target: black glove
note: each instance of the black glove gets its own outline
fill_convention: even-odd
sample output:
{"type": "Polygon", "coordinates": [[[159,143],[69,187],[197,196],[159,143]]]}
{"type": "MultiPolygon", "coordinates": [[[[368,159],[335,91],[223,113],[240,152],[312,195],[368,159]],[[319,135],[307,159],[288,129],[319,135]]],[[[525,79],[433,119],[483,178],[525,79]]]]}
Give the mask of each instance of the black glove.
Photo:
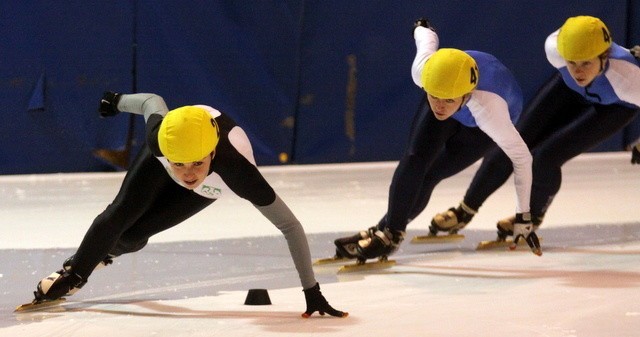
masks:
{"type": "Polygon", "coordinates": [[[640,143],[637,143],[632,149],[632,154],[631,163],[634,164],[640,164],[640,143]]]}
{"type": "Polygon", "coordinates": [[[534,254],[541,256],[542,252],[540,245],[539,239],[536,233],[535,233],[533,224],[531,221],[531,217],[530,213],[517,213],[514,225],[513,234],[513,244],[509,248],[512,250],[516,248],[518,243],[521,238],[524,238],[534,254]]]}
{"type": "Polygon", "coordinates": [[[117,105],[122,95],[114,92],[106,91],[103,95],[102,99],[101,99],[98,111],[99,111],[101,117],[107,117],[114,116],[120,112],[117,107],[117,105]]]}
{"type": "Polygon", "coordinates": [[[303,290],[304,291],[307,308],[301,317],[308,318],[317,310],[321,316],[327,313],[332,316],[339,317],[347,317],[348,313],[337,310],[331,307],[324,297],[321,293],[319,283],[315,283],[317,284],[311,288],[303,290]]]}
{"type": "Polygon", "coordinates": [[[418,18],[414,23],[412,33],[413,35],[413,33],[417,27],[424,27],[430,29],[435,32],[435,30],[428,20],[424,18],[418,18]]]}
{"type": "Polygon", "coordinates": [[[630,49],[631,54],[635,57],[635,58],[640,60],[640,46],[638,45],[637,45],[630,49]]]}

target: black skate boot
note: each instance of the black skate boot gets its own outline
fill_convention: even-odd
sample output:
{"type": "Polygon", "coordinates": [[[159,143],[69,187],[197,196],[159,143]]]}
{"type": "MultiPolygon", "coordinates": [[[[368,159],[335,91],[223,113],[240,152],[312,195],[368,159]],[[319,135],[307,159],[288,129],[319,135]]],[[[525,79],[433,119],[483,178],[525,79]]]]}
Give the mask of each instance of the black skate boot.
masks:
{"type": "Polygon", "coordinates": [[[462,201],[457,208],[451,208],[445,212],[435,215],[432,220],[429,228],[430,234],[435,236],[440,231],[448,232],[450,234],[457,234],[458,231],[462,229],[470,222],[477,211],[469,207],[462,201]]]}
{"type": "Polygon", "coordinates": [[[358,260],[363,260],[377,258],[384,259],[395,252],[398,249],[404,238],[404,232],[386,228],[382,230],[373,227],[368,230],[368,237],[361,240],[356,244],[357,256],[358,260]]]}
{"type": "MultiPolygon", "coordinates": [[[[102,261],[98,263],[94,269],[94,271],[101,269],[113,263],[113,259],[115,256],[108,254],[102,261]]],[[[75,254],[67,258],[63,263],[63,269],[66,270],[70,270],[71,265],[73,260],[75,256],[75,254]]]]}
{"type": "Polygon", "coordinates": [[[375,232],[376,227],[374,226],[365,231],[362,231],[354,235],[347,237],[335,239],[334,243],[336,247],[336,258],[348,258],[350,259],[357,258],[358,254],[357,247],[359,241],[369,238],[371,233],[375,232]]]}
{"type": "Polygon", "coordinates": [[[39,282],[37,286],[37,290],[33,293],[37,302],[52,301],[60,298],[76,291],[86,284],[86,280],[84,280],[78,275],[68,270],[63,269],[53,273],[39,282]]]}
{"type": "MultiPolygon", "coordinates": [[[[108,265],[113,263],[113,255],[109,255],[102,260],[102,261],[98,263],[94,269],[94,271],[104,268],[108,265]]],[[[62,274],[65,272],[70,272],[72,262],[75,256],[75,254],[67,258],[63,263],[63,269],[57,272],[58,274],[62,274]]],[[[70,290],[65,296],[70,296],[74,294],[86,284],[86,280],[81,283],[70,290]]]]}

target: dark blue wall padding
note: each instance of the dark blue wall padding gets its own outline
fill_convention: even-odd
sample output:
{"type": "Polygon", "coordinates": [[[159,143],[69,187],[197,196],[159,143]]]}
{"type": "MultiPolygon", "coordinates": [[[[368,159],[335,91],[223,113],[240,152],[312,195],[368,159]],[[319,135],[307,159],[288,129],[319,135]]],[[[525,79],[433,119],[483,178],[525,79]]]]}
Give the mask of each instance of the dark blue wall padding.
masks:
{"type": "Polygon", "coordinates": [[[290,153],[293,136],[293,122],[300,84],[299,68],[300,30],[303,2],[297,1],[193,1],[186,7],[182,1],[165,1],[163,6],[158,6],[157,1],[139,1],[138,14],[138,59],[139,91],[155,92],[165,97],[169,108],[192,104],[208,104],[230,115],[240,124],[250,137],[259,164],[276,164],[280,152],[290,153]]]}
{"type": "MultiPolygon", "coordinates": [[[[93,157],[92,150],[98,147],[111,147],[121,145],[126,131],[126,119],[118,118],[108,123],[97,118],[97,103],[104,87],[115,86],[130,89],[131,78],[131,59],[130,46],[132,18],[128,9],[118,13],[112,13],[107,2],[97,1],[56,2],[52,1],[5,1],[0,4],[0,84],[0,112],[3,130],[0,134],[0,174],[105,170],[105,165],[93,157]]],[[[126,2],[120,2],[119,6],[128,7],[126,2]]]]}
{"type": "MultiPolygon", "coordinates": [[[[279,164],[282,152],[295,164],[392,160],[399,159],[406,143],[411,121],[423,94],[412,82],[409,69],[415,52],[412,30],[413,21],[421,16],[428,17],[438,31],[442,47],[481,50],[493,54],[512,70],[522,87],[526,102],[554,71],[545,58],[543,47],[546,36],[561,26],[567,17],[582,14],[598,16],[608,25],[616,42],[629,47],[640,43],[640,6],[633,0],[591,1],[578,0],[502,1],[335,0],[193,1],[164,0],[82,1],[58,2],[39,0],[26,2],[10,1],[0,2],[0,94],[3,131],[0,135],[0,174],[114,170],[113,165],[95,157],[94,149],[122,149],[126,144],[127,132],[132,122],[135,130],[132,156],[143,141],[143,119],[122,114],[110,119],[98,119],[96,109],[103,90],[159,93],[171,108],[189,104],[209,104],[232,116],[247,132],[253,144],[258,165],[279,164]]],[[[617,151],[640,136],[640,117],[629,127],[597,146],[596,151],[617,151]]]]}

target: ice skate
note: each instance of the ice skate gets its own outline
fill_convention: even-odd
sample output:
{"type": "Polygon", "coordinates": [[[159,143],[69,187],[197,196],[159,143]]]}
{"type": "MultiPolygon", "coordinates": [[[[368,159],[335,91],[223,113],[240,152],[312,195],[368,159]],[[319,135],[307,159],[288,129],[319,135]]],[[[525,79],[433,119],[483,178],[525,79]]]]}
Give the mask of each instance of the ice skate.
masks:
{"type": "MultiPolygon", "coordinates": [[[[497,236],[496,240],[482,241],[477,245],[476,250],[489,250],[499,248],[508,248],[512,250],[516,249],[519,246],[527,247],[528,245],[527,241],[521,239],[516,245],[513,240],[513,231],[515,223],[515,215],[499,220],[497,224],[497,236]]],[[[542,223],[543,217],[533,217],[532,221],[533,225],[533,231],[537,230],[541,223],[542,223]]],[[[541,251],[531,250],[537,255],[541,255],[541,251]]],[[[542,241],[541,237],[538,241],[542,241]]]]}
{"type": "Polygon", "coordinates": [[[497,237],[495,240],[481,241],[477,246],[476,250],[488,250],[498,248],[503,248],[510,247],[513,243],[513,239],[511,238],[513,235],[513,229],[515,221],[515,215],[499,220],[497,224],[497,237]]]}
{"type": "MultiPolygon", "coordinates": [[[[94,269],[94,271],[96,271],[101,269],[113,263],[113,258],[117,257],[116,256],[109,254],[103,260],[98,263],[94,269]]],[[[65,270],[69,270],[71,266],[73,260],[75,256],[75,254],[67,258],[63,263],[63,269],[65,270]]]]}
{"type": "Polygon", "coordinates": [[[351,258],[343,257],[336,254],[332,257],[328,258],[321,258],[314,261],[313,264],[315,266],[326,265],[330,264],[343,263],[354,260],[351,258]]]}
{"type": "Polygon", "coordinates": [[[395,260],[389,260],[387,256],[380,256],[377,260],[369,262],[365,259],[344,257],[343,256],[335,255],[334,257],[315,260],[313,264],[315,266],[326,266],[343,264],[338,269],[338,273],[343,273],[357,271],[388,268],[395,264],[395,260]],[[355,261],[355,263],[351,263],[355,261]]]}
{"type": "Polygon", "coordinates": [[[463,201],[455,209],[453,207],[446,211],[435,215],[431,222],[428,235],[418,236],[414,237],[411,241],[413,243],[448,243],[460,241],[464,239],[464,235],[458,234],[458,231],[462,229],[470,222],[477,211],[469,207],[463,201]],[[444,235],[438,235],[439,231],[448,233],[444,235]]]}
{"type": "MultiPolygon", "coordinates": [[[[99,270],[113,263],[113,258],[116,256],[111,255],[107,255],[103,260],[98,263],[94,269],[94,271],[99,270]]],[[[75,254],[67,258],[63,263],[63,271],[70,271],[72,262],[75,256],[75,254]]],[[[76,293],[87,281],[83,281],[80,285],[73,288],[64,296],[70,296],[76,293]]]]}
{"type": "Polygon", "coordinates": [[[35,299],[31,302],[27,303],[17,306],[14,312],[21,313],[31,312],[53,307],[61,304],[66,301],[66,297],[62,297],[55,300],[41,300],[39,301],[35,299]]]}
{"type": "Polygon", "coordinates": [[[430,232],[426,235],[422,235],[414,236],[410,242],[413,244],[435,244],[454,243],[462,241],[465,237],[464,235],[455,233],[455,232],[442,235],[432,234],[434,233],[430,232]]]}
{"type": "MultiPolygon", "coordinates": [[[[336,247],[336,252],[334,256],[333,257],[325,258],[318,259],[313,262],[313,265],[316,266],[332,264],[348,262],[354,259],[350,257],[343,256],[341,252],[336,247]]],[[[337,239],[336,241],[340,240],[341,239],[337,239]]]]}
{"type": "Polygon", "coordinates": [[[357,251],[356,247],[359,241],[368,238],[370,233],[376,227],[372,227],[367,230],[359,232],[351,236],[336,239],[334,243],[336,247],[336,252],[334,256],[329,258],[325,258],[319,259],[314,261],[313,265],[325,265],[330,264],[343,263],[351,261],[357,258],[357,251]]]}
{"type": "Polygon", "coordinates": [[[17,312],[31,311],[56,305],[65,301],[64,296],[69,296],[86,284],[86,280],[69,270],[62,269],[49,275],[38,283],[36,291],[34,291],[34,299],[31,303],[27,303],[19,306],[14,310],[17,312]]]}
{"type": "Polygon", "coordinates": [[[354,264],[347,264],[342,266],[338,269],[338,273],[348,273],[352,272],[372,270],[383,269],[389,268],[396,264],[396,260],[390,260],[386,254],[377,258],[377,260],[369,262],[365,259],[358,258],[354,264]]]}
{"type": "Polygon", "coordinates": [[[358,244],[361,240],[368,240],[377,228],[373,226],[364,231],[361,231],[351,236],[336,239],[334,243],[336,247],[336,253],[335,258],[340,258],[353,259],[358,256],[358,252],[357,248],[358,244]]]}
{"type": "Polygon", "coordinates": [[[366,237],[358,241],[356,246],[357,256],[358,259],[373,259],[391,255],[397,250],[404,239],[404,232],[386,228],[381,230],[376,227],[369,228],[369,229],[366,237]]]}
{"type": "MultiPolygon", "coordinates": [[[[396,251],[399,247],[404,238],[404,232],[388,229],[381,230],[376,227],[372,227],[365,231],[359,233],[361,238],[355,245],[355,253],[356,263],[343,266],[337,271],[339,273],[368,270],[385,268],[389,268],[395,264],[395,260],[389,260],[388,257],[396,251]],[[377,261],[367,262],[368,259],[375,259],[377,261]]],[[[355,239],[354,235],[351,239],[355,239]]]]}
{"type": "MultiPolygon", "coordinates": [[[[512,250],[515,249],[513,240],[510,236],[506,238],[500,241],[500,239],[483,241],[479,242],[475,250],[490,250],[498,248],[508,248],[512,250]]],[[[518,246],[527,247],[527,244],[525,240],[520,240],[517,245],[518,246]]],[[[540,237],[540,241],[542,240],[540,237]]]]}

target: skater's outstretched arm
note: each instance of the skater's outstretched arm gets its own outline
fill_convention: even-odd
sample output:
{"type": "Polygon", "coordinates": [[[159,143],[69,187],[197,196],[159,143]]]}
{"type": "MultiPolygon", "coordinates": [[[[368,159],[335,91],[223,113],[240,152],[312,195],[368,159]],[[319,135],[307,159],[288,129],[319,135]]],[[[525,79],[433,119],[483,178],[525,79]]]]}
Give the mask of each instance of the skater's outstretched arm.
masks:
{"type": "Polygon", "coordinates": [[[101,116],[104,117],[113,116],[123,111],[136,114],[143,115],[146,122],[152,114],[157,114],[164,117],[169,111],[162,97],[155,94],[148,93],[130,94],[122,94],[108,91],[104,93],[100,103],[99,110],[101,116]]]}
{"type": "Polygon", "coordinates": [[[332,308],[321,293],[312,268],[311,257],[307,239],[303,227],[284,202],[276,195],[274,202],[267,206],[255,206],[259,211],[281,231],[287,240],[288,246],[303,287],[307,304],[307,309],[302,316],[306,318],[310,316],[313,312],[317,311],[323,316],[325,312],[332,316],[345,317],[349,314],[332,308]]]}

